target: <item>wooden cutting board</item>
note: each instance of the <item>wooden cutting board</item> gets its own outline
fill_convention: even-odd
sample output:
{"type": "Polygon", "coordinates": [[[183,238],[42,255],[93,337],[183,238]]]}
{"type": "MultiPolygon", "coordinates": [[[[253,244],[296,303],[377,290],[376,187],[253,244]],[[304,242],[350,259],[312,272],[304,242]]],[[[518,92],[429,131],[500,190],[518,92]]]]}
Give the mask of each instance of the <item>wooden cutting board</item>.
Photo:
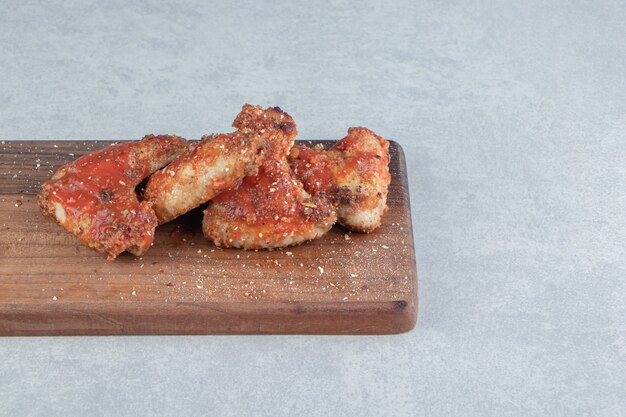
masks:
{"type": "MultiPolygon", "coordinates": [[[[401,147],[393,141],[390,146],[392,179],[388,200],[389,210],[378,230],[368,235],[348,232],[337,225],[322,239],[282,250],[266,251],[221,250],[205,239],[201,231],[201,212],[197,210],[157,229],[154,245],[142,258],[124,254],[112,262],[79,243],[78,239],[40,213],[35,199],[41,184],[61,165],[110,143],[66,141],[28,142],[2,141],[0,147],[0,335],[90,335],[157,334],[382,334],[406,332],[415,326],[417,311],[417,279],[405,160],[401,147]]],[[[308,145],[320,142],[328,145],[329,141],[300,141],[308,145]]]]}

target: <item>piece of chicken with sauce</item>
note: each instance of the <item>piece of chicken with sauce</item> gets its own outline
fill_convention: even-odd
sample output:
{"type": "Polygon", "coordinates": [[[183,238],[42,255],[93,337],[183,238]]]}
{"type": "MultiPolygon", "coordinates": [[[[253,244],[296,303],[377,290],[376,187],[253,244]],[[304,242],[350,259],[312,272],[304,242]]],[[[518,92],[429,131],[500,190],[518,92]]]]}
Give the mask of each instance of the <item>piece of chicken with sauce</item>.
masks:
{"type": "Polygon", "coordinates": [[[150,203],[138,201],[135,189],[138,184],[152,173],[169,163],[187,147],[187,141],[177,136],[163,135],[159,136],[149,135],[138,141],[112,145],[81,157],[59,168],[49,181],[45,182],[38,197],[38,203],[44,214],[54,219],[69,231],[74,234],[86,245],[107,256],[109,260],[115,259],[120,253],[127,251],[135,255],[142,255],[152,244],[157,220],[150,203]]]}
{"type": "Polygon", "coordinates": [[[338,222],[350,230],[369,233],[380,226],[382,217],[388,209],[386,204],[389,184],[391,180],[389,169],[389,142],[365,128],[349,128],[347,136],[327,150],[310,148],[305,146],[294,146],[289,155],[289,162],[296,176],[303,184],[305,189],[311,194],[326,193],[337,208],[338,222]]]}
{"type": "Polygon", "coordinates": [[[208,206],[204,213],[203,230],[206,237],[214,242],[217,246],[250,249],[263,249],[278,248],[298,244],[324,235],[336,221],[335,210],[323,193],[312,197],[303,189],[302,185],[294,176],[286,159],[287,154],[293,145],[297,132],[296,126],[291,117],[278,108],[271,108],[264,110],[259,107],[246,105],[234,123],[235,128],[262,131],[268,134],[268,149],[257,175],[245,177],[239,187],[221,194],[209,202],[208,206]]]}
{"type": "Polygon", "coordinates": [[[148,181],[144,194],[144,200],[152,203],[160,225],[168,222],[197,207],[221,193],[237,186],[246,175],[254,175],[263,156],[263,152],[266,142],[264,135],[256,132],[238,130],[237,132],[226,134],[207,135],[197,142],[164,169],[155,173],[148,181]]]}

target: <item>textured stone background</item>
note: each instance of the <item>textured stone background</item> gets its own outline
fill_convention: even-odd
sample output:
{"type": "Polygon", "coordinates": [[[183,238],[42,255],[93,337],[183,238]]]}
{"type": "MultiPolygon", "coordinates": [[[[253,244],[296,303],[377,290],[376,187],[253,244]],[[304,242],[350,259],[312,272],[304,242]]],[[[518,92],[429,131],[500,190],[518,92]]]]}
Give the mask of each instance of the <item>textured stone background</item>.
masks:
{"type": "Polygon", "coordinates": [[[546,1],[382,2],[195,2],[173,5],[157,2],[2,1],[0,14],[0,138],[5,139],[135,139],[148,132],[170,132],[193,138],[207,132],[226,130],[243,102],[281,106],[296,117],[302,138],[340,138],[350,125],[364,125],[403,144],[408,157],[421,297],[419,326],[409,334],[387,337],[162,337],[0,338],[0,416],[34,415],[147,415],[380,416],[384,415],[481,416],[626,416],[626,4],[622,1],[546,1]]]}

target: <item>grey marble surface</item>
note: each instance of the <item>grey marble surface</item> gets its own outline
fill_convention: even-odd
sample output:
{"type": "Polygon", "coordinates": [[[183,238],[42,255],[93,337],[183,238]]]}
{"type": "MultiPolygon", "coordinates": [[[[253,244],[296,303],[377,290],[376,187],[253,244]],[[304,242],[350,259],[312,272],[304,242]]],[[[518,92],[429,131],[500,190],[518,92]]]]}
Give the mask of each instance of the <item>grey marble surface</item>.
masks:
{"type": "Polygon", "coordinates": [[[4,139],[130,139],[151,132],[170,132],[193,138],[207,132],[226,130],[243,102],[281,106],[296,117],[302,138],[340,138],[348,126],[363,125],[401,143],[407,154],[421,295],[419,326],[407,335],[372,337],[126,337],[0,338],[0,416],[169,415],[355,416],[412,415],[448,416],[626,416],[626,6],[623,1],[425,2],[186,2],[177,5],[157,2],[3,1],[0,14],[0,137],[4,139]]]}

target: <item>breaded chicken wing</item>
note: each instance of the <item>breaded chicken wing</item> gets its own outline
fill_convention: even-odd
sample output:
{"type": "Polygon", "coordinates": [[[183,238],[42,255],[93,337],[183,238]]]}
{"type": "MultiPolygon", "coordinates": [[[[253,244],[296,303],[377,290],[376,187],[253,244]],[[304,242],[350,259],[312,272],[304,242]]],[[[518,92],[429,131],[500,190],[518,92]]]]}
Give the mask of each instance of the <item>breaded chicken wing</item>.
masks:
{"type": "Polygon", "coordinates": [[[152,243],[157,220],[150,203],[138,201],[135,188],[142,180],[171,161],[186,148],[187,142],[182,138],[175,136],[157,136],[152,135],[144,137],[141,141],[113,145],[83,156],[57,170],[50,180],[44,183],[38,198],[38,202],[44,214],[51,217],[80,239],[86,245],[105,255],[110,261],[125,250],[137,256],[144,253],[152,243]]]}
{"type": "Polygon", "coordinates": [[[204,136],[198,143],[193,145],[163,170],[157,172],[149,179],[144,194],[144,200],[152,203],[160,225],[165,223],[199,206],[222,192],[237,186],[246,175],[254,175],[257,171],[266,141],[265,135],[255,132],[242,130],[233,133],[204,136]]]}
{"type": "Polygon", "coordinates": [[[165,169],[154,174],[148,182],[143,199],[152,203],[160,224],[165,223],[197,207],[225,191],[236,188],[245,176],[256,175],[259,166],[272,141],[277,143],[271,149],[284,159],[293,142],[288,135],[277,135],[277,131],[290,133],[291,128],[295,131],[295,124],[286,121],[284,113],[278,108],[269,108],[263,111],[260,107],[245,104],[233,124],[237,131],[229,134],[208,135],[202,138],[199,143],[192,146],[165,169]],[[291,144],[280,142],[291,140],[291,144]]]}
{"type": "Polygon", "coordinates": [[[291,116],[278,107],[271,107],[263,110],[260,106],[254,106],[246,103],[233,122],[233,126],[241,132],[248,133],[256,132],[266,137],[268,150],[267,154],[268,158],[281,159],[285,159],[294,143],[297,132],[297,128],[291,116]]]}
{"type": "Polygon", "coordinates": [[[297,244],[320,237],[328,231],[336,221],[335,211],[322,192],[313,198],[303,188],[301,183],[295,179],[286,159],[289,150],[293,145],[297,130],[292,118],[278,108],[263,109],[246,105],[234,122],[234,126],[240,129],[268,133],[268,150],[256,176],[247,176],[239,187],[221,194],[209,202],[208,206],[204,213],[203,230],[205,236],[219,246],[249,249],[277,248],[297,244]]]}
{"type": "Polygon", "coordinates": [[[387,210],[386,199],[391,178],[389,170],[389,142],[365,128],[349,128],[347,136],[326,151],[302,146],[293,147],[288,158],[296,177],[303,182],[305,188],[310,194],[326,193],[337,208],[338,222],[352,231],[371,232],[380,226],[382,217],[387,210]]]}

